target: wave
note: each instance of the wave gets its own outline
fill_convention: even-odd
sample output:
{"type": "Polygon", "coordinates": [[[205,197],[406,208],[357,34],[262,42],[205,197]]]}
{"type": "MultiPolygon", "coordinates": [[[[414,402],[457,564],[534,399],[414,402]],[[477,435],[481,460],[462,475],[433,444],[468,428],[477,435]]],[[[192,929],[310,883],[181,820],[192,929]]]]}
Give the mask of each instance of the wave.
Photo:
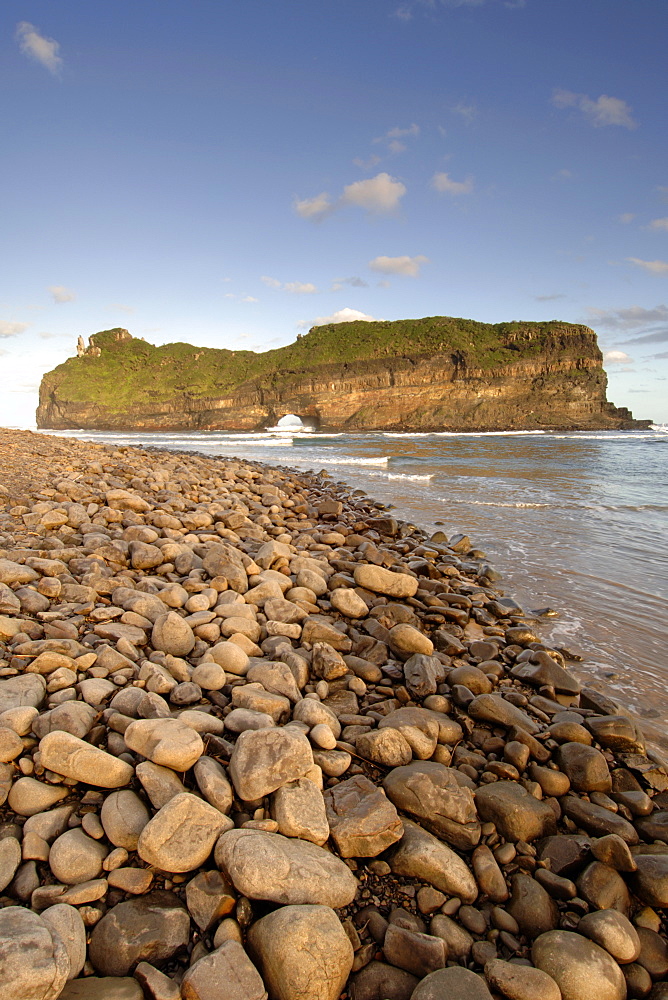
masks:
{"type": "Polygon", "coordinates": [[[316,455],[314,456],[309,456],[308,461],[325,465],[345,465],[368,466],[378,466],[383,467],[388,465],[391,456],[365,458],[344,456],[338,457],[324,457],[316,455]]]}
{"type": "Polygon", "coordinates": [[[538,502],[513,502],[467,500],[459,502],[469,503],[473,505],[513,508],[541,508],[554,506],[548,503],[538,502]]]}
{"type": "Polygon", "coordinates": [[[382,432],[382,437],[393,438],[410,438],[433,437],[460,437],[465,438],[495,436],[544,435],[549,433],[543,430],[504,430],[500,431],[464,431],[456,432],[452,431],[430,432],[382,432]]]}
{"type": "Polygon", "coordinates": [[[428,481],[433,480],[434,474],[416,474],[394,473],[388,473],[387,480],[399,480],[422,481],[428,481]]]}

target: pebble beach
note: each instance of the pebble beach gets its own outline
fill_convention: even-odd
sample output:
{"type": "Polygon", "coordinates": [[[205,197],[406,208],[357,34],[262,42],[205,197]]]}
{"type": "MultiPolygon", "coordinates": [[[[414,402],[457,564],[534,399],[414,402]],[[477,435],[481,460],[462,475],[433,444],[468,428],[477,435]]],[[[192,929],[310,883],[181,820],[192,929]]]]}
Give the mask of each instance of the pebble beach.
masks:
{"type": "Polygon", "coordinates": [[[499,591],[473,537],[421,531],[363,493],[320,474],[254,462],[0,430],[0,977],[4,1000],[580,1000],[668,999],[668,764],[621,705],[574,674],[568,651],[542,642],[540,618],[531,621],[499,591]]]}

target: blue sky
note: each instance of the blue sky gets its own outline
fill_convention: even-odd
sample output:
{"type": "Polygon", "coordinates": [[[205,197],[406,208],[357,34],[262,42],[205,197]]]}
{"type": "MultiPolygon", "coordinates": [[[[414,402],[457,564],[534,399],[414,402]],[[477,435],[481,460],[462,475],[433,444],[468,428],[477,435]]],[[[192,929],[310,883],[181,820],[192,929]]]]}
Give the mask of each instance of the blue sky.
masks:
{"type": "Polygon", "coordinates": [[[264,350],[291,342],[299,331],[325,319],[361,315],[387,319],[445,314],[486,321],[559,319],[592,325],[607,356],[611,400],[640,416],[668,422],[668,168],[665,117],[667,4],[662,0],[244,0],[117,0],[84,4],[79,0],[5,0],[0,11],[0,112],[3,124],[0,290],[0,425],[32,426],[40,375],[73,354],[77,336],[120,325],[156,344],[180,340],[213,347],[264,350]]]}

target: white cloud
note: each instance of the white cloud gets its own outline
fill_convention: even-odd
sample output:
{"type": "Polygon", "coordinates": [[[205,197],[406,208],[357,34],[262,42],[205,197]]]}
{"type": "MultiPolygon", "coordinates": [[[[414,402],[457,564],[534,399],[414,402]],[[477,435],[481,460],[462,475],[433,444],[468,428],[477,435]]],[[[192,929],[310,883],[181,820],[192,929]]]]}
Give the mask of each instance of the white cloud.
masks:
{"type": "Polygon", "coordinates": [[[244,303],[254,303],[259,301],[257,298],[250,295],[246,295],[241,298],[240,301],[244,303]]]}
{"type": "Polygon", "coordinates": [[[579,109],[590,123],[595,127],[601,127],[609,125],[621,126],[630,129],[637,128],[637,122],[633,119],[631,107],[624,101],[618,98],[602,95],[595,100],[585,94],[580,94],[562,89],[558,89],[553,92],[552,103],[559,108],[575,107],[579,109]]]}
{"type": "Polygon", "coordinates": [[[294,205],[295,212],[303,218],[318,221],[330,214],[334,207],[327,192],[323,192],[314,197],[301,200],[295,200],[294,205]]]}
{"type": "Polygon", "coordinates": [[[19,322],[7,321],[0,321],[0,338],[7,338],[18,335],[23,332],[28,328],[29,324],[19,322]]]}
{"type": "Polygon", "coordinates": [[[419,136],[420,132],[420,127],[415,123],[405,128],[394,127],[386,132],[383,136],[378,137],[373,140],[374,143],[385,143],[389,151],[395,154],[401,153],[406,150],[407,146],[402,140],[406,138],[419,136]]]}
{"type": "Polygon", "coordinates": [[[625,260],[645,270],[649,273],[657,275],[668,275],[668,262],[660,260],[647,261],[633,257],[630,257],[625,260]]]}
{"type": "Polygon", "coordinates": [[[636,213],[623,213],[618,216],[618,221],[623,224],[630,224],[636,217],[636,213]]]}
{"type": "Polygon", "coordinates": [[[325,325],[335,323],[341,323],[359,321],[368,321],[370,322],[377,321],[375,317],[355,309],[346,307],[328,316],[322,317],[318,317],[309,324],[305,323],[299,325],[303,327],[308,325],[313,326],[325,325]]]}
{"type": "Polygon", "coordinates": [[[653,219],[649,224],[649,228],[655,230],[664,231],[668,231],[668,217],[653,219]]]}
{"type": "Polygon", "coordinates": [[[385,172],[381,172],[374,177],[366,180],[358,181],[346,186],[340,200],[341,204],[358,206],[373,214],[386,214],[395,211],[398,207],[401,199],[406,193],[406,186],[385,172]]]}
{"type": "Polygon", "coordinates": [[[368,287],[368,283],[358,276],[353,276],[349,277],[335,279],[331,287],[331,291],[338,291],[342,289],[344,285],[360,288],[364,288],[368,287]]]}
{"type": "Polygon", "coordinates": [[[52,297],[54,302],[58,304],[70,302],[76,300],[76,294],[71,290],[61,285],[55,285],[47,287],[52,297]]]}
{"type": "Polygon", "coordinates": [[[278,280],[272,277],[268,276],[261,276],[260,280],[266,285],[271,288],[278,289],[282,288],[282,283],[278,280]]]}
{"type": "Polygon", "coordinates": [[[395,257],[383,256],[379,256],[369,262],[370,269],[380,273],[416,277],[419,273],[421,265],[428,263],[428,258],[422,255],[418,255],[413,257],[407,256],[399,256],[395,257]]]}
{"type": "MultiPolygon", "coordinates": [[[[122,303],[111,303],[108,309],[115,311],[120,311],[129,314],[134,314],[135,308],[126,304],[122,303]]],[[[69,301],[72,299],[65,299],[61,301],[69,301]]],[[[71,296],[74,298],[74,295],[71,296]]]]}
{"type": "Polygon", "coordinates": [[[609,364],[626,364],[633,363],[633,359],[625,352],[618,350],[605,351],[603,355],[603,361],[609,364]]]}
{"type": "Polygon", "coordinates": [[[380,157],[374,154],[372,154],[367,161],[360,158],[354,158],[352,163],[364,170],[369,170],[374,168],[380,161],[380,157]]]}
{"type": "Polygon", "coordinates": [[[70,334],[58,334],[44,331],[38,334],[39,338],[44,340],[59,339],[70,339],[70,334]]]}
{"type": "Polygon", "coordinates": [[[467,121],[471,122],[478,114],[477,106],[473,103],[468,103],[461,101],[450,108],[451,112],[459,115],[467,121]]]}
{"type": "Polygon", "coordinates": [[[314,284],[296,281],[290,282],[283,285],[283,289],[288,292],[294,294],[313,294],[318,292],[318,288],[314,284]]]}
{"type": "Polygon", "coordinates": [[[54,75],[59,75],[64,61],[59,55],[60,46],[58,42],[41,35],[33,25],[26,21],[22,21],[17,25],[16,35],[22,53],[42,65],[54,75]]]}
{"type": "Polygon", "coordinates": [[[450,178],[449,174],[445,172],[438,172],[432,177],[431,186],[440,193],[445,193],[456,196],[472,193],[474,187],[473,178],[467,177],[465,181],[456,181],[450,178]]]}

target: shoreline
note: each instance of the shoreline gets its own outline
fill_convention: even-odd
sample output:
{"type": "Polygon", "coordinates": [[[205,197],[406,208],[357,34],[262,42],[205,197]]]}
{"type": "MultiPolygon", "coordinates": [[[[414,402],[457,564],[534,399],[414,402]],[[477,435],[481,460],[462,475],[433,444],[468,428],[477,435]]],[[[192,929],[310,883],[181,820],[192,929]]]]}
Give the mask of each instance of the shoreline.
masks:
{"type": "MultiPolygon", "coordinates": [[[[668,904],[668,767],[611,700],[574,679],[560,651],[547,648],[482,573],[465,535],[430,539],[377,502],[323,476],[257,462],[0,429],[0,735],[5,752],[0,777],[9,850],[0,930],[21,945],[17,906],[32,929],[49,926],[48,911],[59,907],[52,938],[67,951],[67,974],[96,990],[93,976],[129,978],[128,997],[159,997],[164,973],[189,996],[218,1000],[211,984],[241,968],[247,996],[301,997],[305,982],[316,1000],[432,997],[431,989],[491,990],[515,1000],[554,995],[565,964],[582,979],[572,1000],[623,1000],[628,979],[663,939],[660,910],[668,904]],[[138,925],[154,934],[148,953],[132,951],[138,925]],[[612,992],[591,992],[600,967],[605,968],[612,992]],[[300,943],[300,934],[318,942],[312,968],[300,943]],[[610,912],[620,914],[614,937],[604,932],[610,912]]],[[[22,972],[4,966],[0,939],[0,966],[19,1000],[22,972]]],[[[56,965],[54,943],[43,967],[56,965]]]]}

